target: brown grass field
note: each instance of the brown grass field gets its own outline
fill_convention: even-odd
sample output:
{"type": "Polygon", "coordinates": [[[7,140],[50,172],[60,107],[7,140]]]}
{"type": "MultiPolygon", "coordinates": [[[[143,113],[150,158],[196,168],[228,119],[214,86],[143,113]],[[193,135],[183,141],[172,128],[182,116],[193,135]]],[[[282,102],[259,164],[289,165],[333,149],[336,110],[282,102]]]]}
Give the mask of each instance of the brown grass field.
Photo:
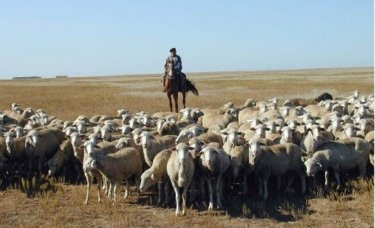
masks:
{"type": "MultiPolygon", "coordinates": [[[[189,209],[186,217],[175,217],[173,208],[166,209],[154,206],[151,196],[143,196],[138,199],[134,194],[126,201],[120,199],[118,205],[112,206],[106,197],[100,205],[96,201],[96,189],[92,187],[89,205],[83,205],[86,190],[85,185],[65,185],[61,180],[50,181],[41,185],[40,189],[34,197],[27,197],[25,193],[15,186],[0,193],[0,227],[145,227],[183,227],[194,226],[217,227],[242,227],[246,226],[267,227],[279,226],[306,227],[374,227],[374,185],[373,176],[364,180],[354,180],[346,181],[344,189],[339,191],[333,190],[325,194],[320,188],[302,197],[295,194],[284,194],[272,192],[269,200],[263,201],[254,196],[244,197],[238,196],[227,200],[228,210],[207,213],[205,210],[189,209]]],[[[9,109],[11,102],[17,102],[23,107],[41,108],[63,120],[73,120],[79,115],[87,115],[102,114],[115,115],[118,109],[126,108],[132,112],[146,111],[151,113],[168,110],[168,98],[161,92],[160,75],[134,75],[130,76],[119,76],[28,80],[0,80],[0,110],[9,109]]],[[[202,108],[211,107],[216,108],[229,101],[241,106],[249,97],[259,100],[266,100],[273,97],[278,97],[282,100],[295,97],[312,98],[329,91],[334,97],[347,97],[353,90],[358,90],[364,95],[374,94],[374,68],[344,68],[342,69],[324,69],[277,71],[241,72],[201,73],[186,74],[194,82],[200,93],[199,97],[189,94],[187,98],[187,106],[202,108]]]]}

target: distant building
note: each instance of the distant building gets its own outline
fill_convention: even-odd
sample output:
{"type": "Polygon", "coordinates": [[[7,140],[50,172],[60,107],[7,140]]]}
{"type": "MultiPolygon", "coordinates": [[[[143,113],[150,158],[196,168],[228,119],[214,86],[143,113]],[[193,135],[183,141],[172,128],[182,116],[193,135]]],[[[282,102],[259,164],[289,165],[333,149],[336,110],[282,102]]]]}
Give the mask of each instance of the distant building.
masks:
{"type": "Polygon", "coordinates": [[[66,75],[60,75],[56,76],[57,79],[68,78],[68,76],[66,75]]]}
{"type": "Polygon", "coordinates": [[[14,77],[11,79],[16,80],[22,80],[37,79],[41,79],[41,77],[39,76],[24,76],[22,77],[14,77]]]}

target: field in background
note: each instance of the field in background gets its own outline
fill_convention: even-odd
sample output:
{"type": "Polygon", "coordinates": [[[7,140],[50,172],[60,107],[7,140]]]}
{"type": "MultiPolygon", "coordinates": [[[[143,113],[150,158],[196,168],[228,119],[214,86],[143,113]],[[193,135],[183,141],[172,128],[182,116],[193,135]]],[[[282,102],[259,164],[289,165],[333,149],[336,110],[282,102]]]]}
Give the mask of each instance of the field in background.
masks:
{"type": "MultiPolygon", "coordinates": [[[[96,77],[86,78],[51,79],[4,81],[0,81],[0,110],[9,109],[11,102],[19,103],[23,107],[29,106],[35,109],[44,108],[49,114],[65,120],[72,120],[80,114],[90,116],[97,114],[115,114],[119,108],[126,108],[134,112],[143,110],[149,112],[165,111],[169,109],[168,100],[165,94],[161,92],[161,75],[141,75],[137,76],[96,77]]],[[[189,93],[187,99],[187,106],[203,108],[212,107],[218,107],[231,100],[236,105],[242,104],[250,97],[259,100],[265,100],[276,96],[283,100],[296,97],[309,98],[315,97],[324,92],[329,92],[335,97],[344,97],[354,90],[358,90],[364,95],[374,94],[374,72],[372,68],[355,68],[351,69],[328,69],[306,70],[247,72],[213,73],[205,73],[187,74],[188,78],[195,82],[201,96],[197,97],[189,93]]]]}
{"type": "MultiPolygon", "coordinates": [[[[103,204],[95,203],[96,191],[94,186],[91,191],[90,205],[86,206],[82,205],[86,190],[84,185],[68,185],[56,183],[53,191],[27,199],[26,194],[17,189],[9,189],[0,193],[0,227],[24,226],[28,227],[41,226],[113,226],[117,227],[132,226],[180,226],[201,225],[211,227],[241,227],[246,225],[261,226],[283,226],[370,227],[374,226],[373,215],[374,202],[373,191],[373,180],[368,181],[352,181],[346,184],[348,190],[331,192],[327,194],[315,193],[306,197],[296,197],[292,196],[272,197],[266,202],[259,200],[254,196],[247,200],[239,198],[231,199],[236,213],[225,211],[210,213],[193,209],[189,210],[186,217],[175,218],[173,209],[165,209],[152,206],[146,196],[138,199],[133,194],[127,202],[120,198],[118,205],[112,206],[107,198],[103,198],[103,204]]],[[[129,76],[29,80],[19,81],[5,80],[0,82],[0,110],[9,109],[11,102],[17,102],[23,107],[41,108],[63,120],[73,120],[79,115],[109,114],[114,116],[119,108],[126,108],[133,112],[141,111],[154,112],[168,110],[168,99],[161,91],[160,75],[129,76]]],[[[278,97],[282,100],[295,97],[310,98],[315,97],[324,92],[329,92],[335,97],[347,97],[351,91],[358,90],[365,95],[374,94],[374,68],[354,68],[350,69],[330,69],[250,72],[206,73],[186,74],[194,82],[199,90],[200,96],[196,97],[190,93],[187,99],[187,106],[201,108],[218,107],[229,101],[241,106],[249,97],[259,100],[266,100],[272,97],[278,97]]]]}

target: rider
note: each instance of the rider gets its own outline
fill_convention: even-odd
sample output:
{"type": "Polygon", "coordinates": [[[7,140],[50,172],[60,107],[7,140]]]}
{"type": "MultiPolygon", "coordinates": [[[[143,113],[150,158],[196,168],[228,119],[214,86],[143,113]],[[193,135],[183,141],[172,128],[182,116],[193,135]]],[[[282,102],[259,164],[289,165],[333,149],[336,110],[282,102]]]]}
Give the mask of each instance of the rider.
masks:
{"type": "MultiPolygon", "coordinates": [[[[166,62],[164,66],[165,67],[167,66],[167,62],[169,61],[173,61],[173,67],[174,65],[173,74],[174,76],[179,77],[181,73],[182,67],[182,63],[181,58],[180,56],[176,54],[176,48],[172,48],[168,51],[171,53],[166,60],[166,62]]],[[[163,92],[166,92],[165,85],[165,78],[166,76],[164,74],[163,79],[163,85],[164,89],[163,92]]]]}

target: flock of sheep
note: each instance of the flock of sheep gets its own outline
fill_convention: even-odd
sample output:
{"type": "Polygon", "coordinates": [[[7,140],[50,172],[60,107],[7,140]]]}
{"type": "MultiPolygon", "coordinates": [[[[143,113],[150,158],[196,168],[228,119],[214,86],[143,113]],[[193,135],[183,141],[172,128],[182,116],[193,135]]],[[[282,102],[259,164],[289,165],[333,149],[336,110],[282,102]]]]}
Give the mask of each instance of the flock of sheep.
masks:
{"type": "Polygon", "coordinates": [[[240,184],[242,194],[247,195],[249,191],[249,175],[253,176],[260,196],[267,200],[269,177],[275,176],[276,188],[290,189],[296,176],[298,176],[301,194],[306,193],[306,178],[314,178],[320,171],[324,172],[326,189],[329,185],[329,172],[333,171],[337,186],[341,187],[340,176],[358,167],[360,177],[365,177],[368,163],[373,164],[374,118],[374,96],[361,96],[356,90],[349,97],[333,99],[331,95],[325,93],[313,100],[291,99],[280,106],[277,97],[265,102],[248,99],[242,106],[236,107],[230,101],[217,109],[184,108],[179,113],[161,112],[151,114],[143,112],[133,113],[121,108],[116,116],[97,115],[90,118],[80,115],[73,121],[65,121],[49,115],[42,109],[34,110],[30,108],[23,109],[16,103],[11,104],[11,109],[0,112],[0,176],[2,184],[6,186],[12,178],[50,175],[62,175],[77,179],[85,177],[87,185],[87,192],[84,204],[88,203],[91,185],[96,181],[99,203],[103,189],[113,203],[117,200],[116,193],[119,186],[125,182],[125,199],[129,194],[129,186],[135,182],[138,193],[144,193],[156,184],[159,204],[169,204],[171,193],[169,186],[173,186],[176,203],[176,215],[186,214],[187,195],[191,202],[206,202],[206,194],[208,189],[208,210],[223,207],[223,195],[235,182],[240,184]]]}

